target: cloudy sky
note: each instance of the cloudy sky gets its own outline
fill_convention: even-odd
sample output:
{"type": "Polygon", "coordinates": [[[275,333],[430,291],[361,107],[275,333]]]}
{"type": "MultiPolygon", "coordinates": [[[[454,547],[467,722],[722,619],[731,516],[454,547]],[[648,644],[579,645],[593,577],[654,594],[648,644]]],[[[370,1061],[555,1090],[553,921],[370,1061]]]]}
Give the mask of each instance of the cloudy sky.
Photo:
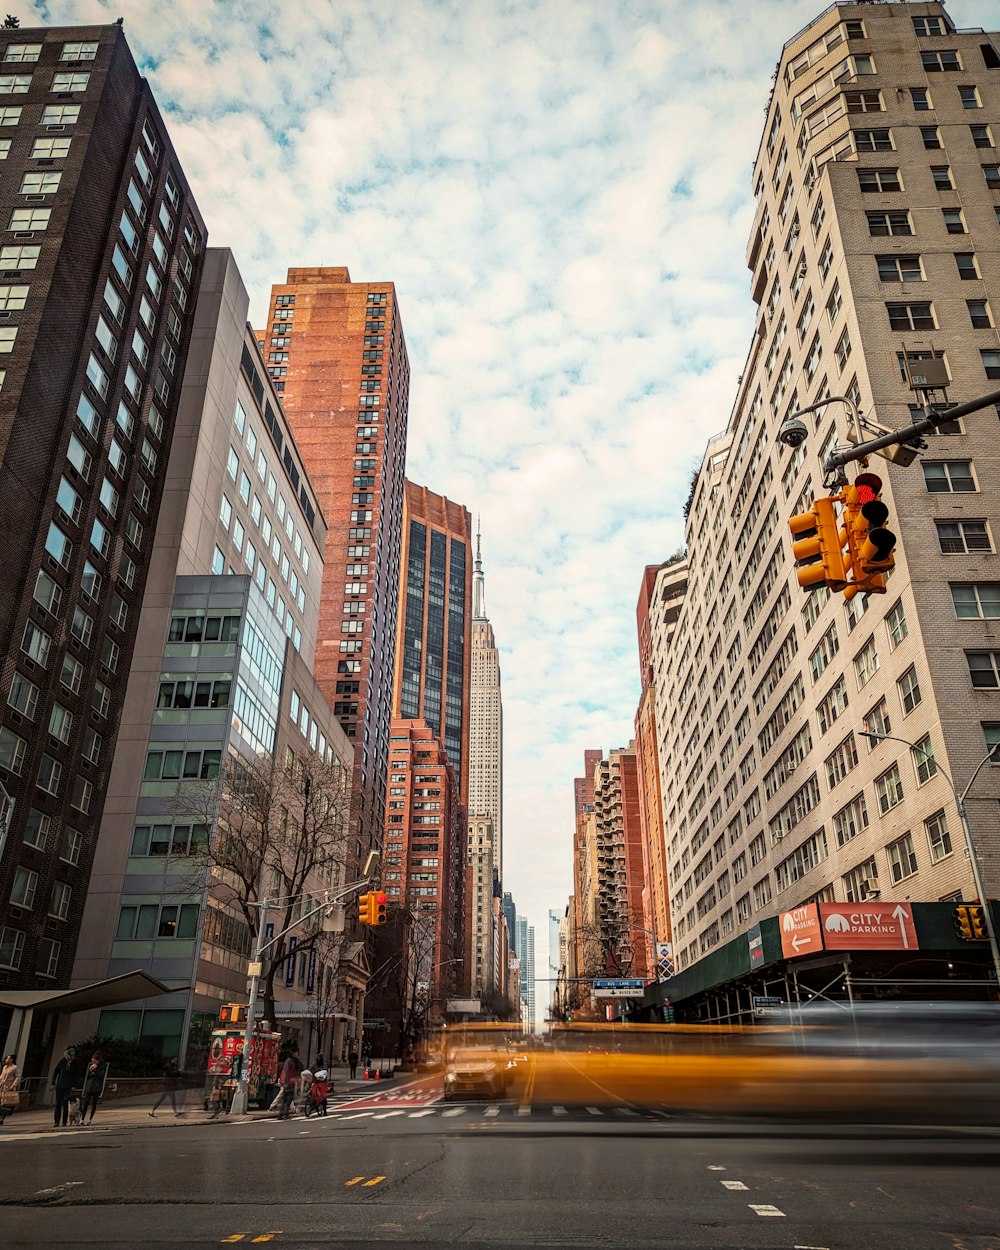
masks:
{"type": "MultiPolygon", "coordinates": [[[[502,651],[506,728],[505,885],[536,928],[537,975],[546,977],[547,909],[565,906],[571,883],[572,785],[587,747],[617,747],[630,741],[638,690],[635,609],[642,569],[679,549],[688,483],[708,436],[725,427],[753,328],[744,252],[751,218],[750,178],[773,70],[783,43],[826,7],[821,0],[290,0],[61,0],[9,2],[24,24],[125,21],[126,34],[162,108],[215,244],[233,247],[260,322],[270,285],[292,265],[347,265],[354,280],[395,282],[412,366],[408,476],[481,514],[488,607],[502,651]]],[[[1000,0],[953,0],[948,9],[957,25],[1000,29],[1000,0]]]]}

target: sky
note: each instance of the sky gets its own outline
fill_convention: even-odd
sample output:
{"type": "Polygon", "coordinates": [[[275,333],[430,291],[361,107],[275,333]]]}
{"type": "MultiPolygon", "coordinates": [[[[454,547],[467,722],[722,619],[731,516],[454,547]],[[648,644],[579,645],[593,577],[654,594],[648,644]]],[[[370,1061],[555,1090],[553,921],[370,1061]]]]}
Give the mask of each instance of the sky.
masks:
{"type": "MultiPolygon", "coordinates": [[[[38,0],[10,3],[23,25],[123,22],[134,56],[148,76],[215,246],[231,246],[251,295],[254,324],[262,324],[270,285],[291,266],[346,265],[354,281],[394,281],[411,364],[407,476],[480,515],[488,609],[501,651],[505,729],[504,886],[535,928],[538,1016],[547,1000],[548,910],[565,908],[572,883],[573,785],[586,749],[623,747],[631,740],[639,687],[635,611],[643,569],[683,547],[683,505],[708,437],[726,428],[755,321],[744,257],[752,213],[751,179],[773,72],[783,44],[824,9],[822,0],[291,0],[38,0]]],[[[956,25],[1000,29],[1000,0],[956,0],[947,7],[956,25]]]]}

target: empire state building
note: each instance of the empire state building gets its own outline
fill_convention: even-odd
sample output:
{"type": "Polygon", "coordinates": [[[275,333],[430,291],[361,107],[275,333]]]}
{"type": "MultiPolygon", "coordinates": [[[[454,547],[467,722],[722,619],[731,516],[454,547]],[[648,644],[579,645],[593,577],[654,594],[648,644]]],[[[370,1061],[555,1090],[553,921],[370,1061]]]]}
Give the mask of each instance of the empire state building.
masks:
{"type": "Polygon", "coordinates": [[[493,863],[497,879],[502,879],[502,757],[503,735],[500,666],[493,628],[486,614],[484,578],[481,559],[480,536],[477,527],[477,541],[473,577],[473,609],[471,630],[470,733],[468,801],[469,816],[488,817],[492,826],[493,863]]]}

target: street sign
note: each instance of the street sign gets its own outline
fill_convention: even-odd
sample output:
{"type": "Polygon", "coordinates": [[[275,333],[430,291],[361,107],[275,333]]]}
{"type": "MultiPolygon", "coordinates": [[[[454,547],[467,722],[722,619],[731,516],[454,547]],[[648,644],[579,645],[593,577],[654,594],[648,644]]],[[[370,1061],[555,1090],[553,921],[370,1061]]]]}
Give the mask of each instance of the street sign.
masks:
{"type": "Polygon", "coordinates": [[[674,965],[672,961],[672,945],[666,942],[656,943],[657,976],[658,981],[662,983],[669,979],[674,974],[674,965]]]}
{"type": "Polygon", "coordinates": [[[612,986],[601,988],[595,988],[593,994],[595,998],[628,998],[641,997],[643,990],[643,983],[639,982],[639,989],[620,986],[612,986]]]}
{"type": "Polygon", "coordinates": [[[593,989],[609,989],[613,988],[634,989],[644,990],[645,984],[644,980],[639,978],[605,978],[593,980],[593,989]]]}
{"type": "Polygon", "coordinates": [[[866,902],[857,904],[819,903],[824,943],[827,950],[858,950],[917,949],[919,945],[910,905],[891,901],[883,903],[866,902]]]}
{"type": "Polygon", "coordinates": [[[776,996],[754,996],[752,999],[755,1017],[762,1018],[773,1017],[776,1013],[776,1009],[786,1005],[783,998],[776,996]]]}
{"type": "Polygon", "coordinates": [[[815,953],[823,949],[823,941],[818,909],[816,904],[810,903],[779,914],[779,925],[781,934],[782,954],[787,958],[815,953]]]}

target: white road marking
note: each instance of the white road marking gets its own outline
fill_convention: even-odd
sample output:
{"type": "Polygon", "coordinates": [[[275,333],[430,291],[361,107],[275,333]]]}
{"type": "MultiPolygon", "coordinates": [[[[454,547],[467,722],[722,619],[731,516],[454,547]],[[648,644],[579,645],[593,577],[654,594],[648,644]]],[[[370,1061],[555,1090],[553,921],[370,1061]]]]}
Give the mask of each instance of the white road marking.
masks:
{"type": "Polygon", "coordinates": [[[748,1204],[749,1208],[755,1212],[758,1216],[767,1217],[785,1217],[785,1213],[776,1207],[770,1204],[748,1204]]]}
{"type": "Polygon", "coordinates": [[[49,1131],[47,1132],[23,1133],[13,1134],[8,1137],[0,1137],[0,1143],[10,1141],[14,1141],[37,1140],[54,1136],[67,1136],[67,1134],[59,1131],[49,1131]]]}
{"type": "Polygon", "coordinates": [[[793,1250],[829,1250],[829,1247],[819,1247],[796,1244],[793,1250]]]}
{"type": "Polygon", "coordinates": [[[725,1166],[719,1165],[709,1165],[707,1170],[714,1171],[723,1171],[727,1170],[725,1166]]]}
{"type": "Polygon", "coordinates": [[[43,1189],[35,1192],[35,1196],[41,1196],[60,1193],[69,1188],[84,1184],[84,1181],[68,1181],[56,1186],[43,1189]]]}
{"type": "Polygon", "coordinates": [[[586,1107],[586,1109],[589,1114],[596,1116],[601,1116],[605,1113],[600,1108],[591,1106],[586,1107]]]}
{"type": "Polygon", "coordinates": [[[723,1180],[719,1182],[729,1190],[747,1191],[749,1188],[746,1184],[741,1181],[735,1180],[723,1180]]]}
{"type": "Polygon", "coordinates": [[[631,1116],[637,1116],[639,1113],[633,1109],[619,1106],[615,1108],[616,1113],[620,1115],[631,1116]]]}
{"type": "Polygon", "coordinates": [[[374,1113],[369,1110],[338,1117],[339,1121],[345,1121],[372,1116],[374,1113]]]}
{"type": "Polygon", "coordinates": [[[528,1105],[520,1105],[517,1110],[517,1114],[521,1116],[530,1116],[531,1112],[531,1107],[528,1105]]]}
{"type": "Polygon", "coordinates": [[[500,1112],[500,1106],[492,1106],[485,1109],[484,1116],[492,1118],[498,1116],[500,1112]]]}
{"type": "Polygon", "coordinates": [[[442,1114],[446,1117],[450,1117],[459,1116],[464,1114],[468,1108],[462,1107],[445,1110],[442,1114]]]}
{"type": "Polygon", "coordinates": [[[404,1111],[400,1110],[390,1110],[392,1111],[382,1112],[375,1115],[371,1118],[378,1120],[404,1115],[404,1111]]]}
{"type": "Polygon", "coordinates": [[[407,1118],[420,1118],[435,1114],[437,1109],[427,1109],[415,1112],[410,1112],[407,1118]]]}
{"type": "Polygon", "coordinates": [[[568,1115],[568,1111],[565,1107],[560,1105],[561,1106],[552,1106],[552,1115],[568,1115]]]}

